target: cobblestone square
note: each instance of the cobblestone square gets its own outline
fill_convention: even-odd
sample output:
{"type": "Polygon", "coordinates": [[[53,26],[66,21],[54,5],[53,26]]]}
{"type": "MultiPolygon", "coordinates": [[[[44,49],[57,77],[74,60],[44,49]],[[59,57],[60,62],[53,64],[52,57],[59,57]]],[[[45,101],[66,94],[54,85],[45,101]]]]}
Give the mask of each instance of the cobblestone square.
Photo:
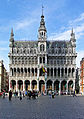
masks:
{"type": "Polygon", "coordinates": [[[61,96],[57,96],[53,99],[52,99],[48,96],[40,96],[40,97],[34,100],[33,99],[29,100],[30,99],[25,98],[20,101],[19,98],[16,98],[16,100],[13,96],[12,101],[9,101],[8,98],[2,99],[1,97],[0,100],[0,119],[84,119],[84,97],[79,97],[61,96]]]}

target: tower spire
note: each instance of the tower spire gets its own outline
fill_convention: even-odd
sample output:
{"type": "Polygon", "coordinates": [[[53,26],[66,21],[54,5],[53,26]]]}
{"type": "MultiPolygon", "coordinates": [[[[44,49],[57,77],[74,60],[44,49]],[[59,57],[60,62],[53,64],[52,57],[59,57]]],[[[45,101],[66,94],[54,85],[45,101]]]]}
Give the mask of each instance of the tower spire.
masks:
{"type": "Polygon", "coordinates": [[[11,28],[11,37],[15,36],[14,35],[13,32],[13,28],[11,28]]]}
{"type": "Polygon", "coordinates": [[[73,29],[72,27],[71,34],[71,38],[74,39],[75,39],[75,32],[74,34],[73,29]]]}
{"type": "Polygon", "coordinates": [[[10,42],[14,42],[14,37],[13,28],[11,28],[11,33],[10,38],[10,42]]]}
{"type": "Polygon", "coordinates": [[[73,33],[73,29],[72,27],[71,36],[75,33],[73,33]]]}
{"type": "Polygon", "coordinates": [[[46,35],[47,31],[45,26],[45,22],[43,12],[43,8],[44,8],[42,4],[42,13],[41,17],[40,26],[38,30],[38,34],[40,34],[38,36],[40,37],[38,37],[41,41],[42,39],[46,40],[46,35]]]}
{"type": "Polygon", "coordinates": [[[42,4],[42,17],[43,15],[44,6],[42,4]]]}

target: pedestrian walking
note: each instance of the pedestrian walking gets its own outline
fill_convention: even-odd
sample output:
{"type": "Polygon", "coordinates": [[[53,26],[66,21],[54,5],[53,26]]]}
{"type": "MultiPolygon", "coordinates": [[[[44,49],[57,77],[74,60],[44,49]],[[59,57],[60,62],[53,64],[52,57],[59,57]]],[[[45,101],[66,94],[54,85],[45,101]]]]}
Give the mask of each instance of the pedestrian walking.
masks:
{"type": "Polygon", "coordinates": [[[16,97],[16,89],[14,93],[15,99],[16,97]]]}
{"type": "Polygon", "coordinates": [[[3,100],[5,97],[5,92],[3,92],[3,100]]]}
{"type": "Polygon", "coordinates": [[[9,94],[9,101],[11,101],[12,95],[12,91],[10,89],[9,94]]]}
{"type": "Polygon", "coordinates": [[[24,90],[23,92],[23,99],[25,97],[24,90]]]}
{"type": "Polygon", "coordinates": [[[55,94],[54,95],[54,91],[52,91],[52,98],[54,98],[55,94]]]}
{"type": "Polygon", "coordinates": [[[76,93],[74,89],[73,97],[76,96],[77,98],[76,93]]]}
{"type": "Polygon", "coordinates": [[[21,90],[19,96],[20,96],[20,100],[22,100],[22,95],[21,90]]]}

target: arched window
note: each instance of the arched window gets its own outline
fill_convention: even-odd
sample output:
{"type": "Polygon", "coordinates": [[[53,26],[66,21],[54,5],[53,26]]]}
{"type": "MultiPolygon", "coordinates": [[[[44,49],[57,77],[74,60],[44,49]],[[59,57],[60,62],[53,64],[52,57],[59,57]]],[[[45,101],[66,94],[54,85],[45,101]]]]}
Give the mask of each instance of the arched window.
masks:
{"type": "Polygon", "coordinates": [[[42,57],[40,57],[40,63],[42,63],[42,57]]]}
{"type": "Polygon", "coordinates": [[[45,57],[43,57],[43,63],[45,63],[45,57]]]}
{"type": "Polygon", "coordinates": [[[42,53],[45,49],[45,48],[43,44],[41,44],[40,46],[40,50],[42,53]]]}

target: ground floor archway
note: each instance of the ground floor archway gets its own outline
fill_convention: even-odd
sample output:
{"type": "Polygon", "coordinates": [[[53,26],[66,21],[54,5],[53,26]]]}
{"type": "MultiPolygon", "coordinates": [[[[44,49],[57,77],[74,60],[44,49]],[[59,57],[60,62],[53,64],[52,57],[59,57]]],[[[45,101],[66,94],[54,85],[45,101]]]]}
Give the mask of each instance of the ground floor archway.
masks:
{"type": "Polygon", "coordinates": [[[18,80],[18,89],[22,91],[23,89],[23,81],[22,80],[18,80]]]}
{"type": "Polygon", "coordinates": [[[71,79],[68,83],[68,92],[72,92],[73,90],[73,81],[71,79]]]}
{"type": "Polygon", "coordinates": [[[61,91],[64,91],[62,92],[66,91],[67,85],[67,80],[66,82],[65,80],[61,82],[61,91]]]}
{"type": "Polygon", "coordinates": [[[37,90],[37,82],[38,81],[34,80],[32,82],[32,90],[37,90]]]}
{"type": "Polygon", "coordinates": [[[29,80],[25,80],[25,88],[26,92],[28,90],[30,90],[30,81],[29,80]]]}
{"type": "Polygon", "coordinates": [[[59,90],[59,81],[57,79],[54,83],[54,89],[57,93],[59,90]]]}
{"type": "Polygon", "coordinates": [[[39,83],[39,91],[41,92],[45,92],[45,82],[42,80],[40,80],[39,83]]]}
{"type": "Polygon", "coordinates": [[[49,80],[47,82],[47,91],[52,90],[52,82],[53,81],[49,80]]]}
{"type": "Polygon", "coordinates": [[[15,80],[11,80],[11,87],[12,91],[15,91],[16,89],[16,81],[15,80]]]}

